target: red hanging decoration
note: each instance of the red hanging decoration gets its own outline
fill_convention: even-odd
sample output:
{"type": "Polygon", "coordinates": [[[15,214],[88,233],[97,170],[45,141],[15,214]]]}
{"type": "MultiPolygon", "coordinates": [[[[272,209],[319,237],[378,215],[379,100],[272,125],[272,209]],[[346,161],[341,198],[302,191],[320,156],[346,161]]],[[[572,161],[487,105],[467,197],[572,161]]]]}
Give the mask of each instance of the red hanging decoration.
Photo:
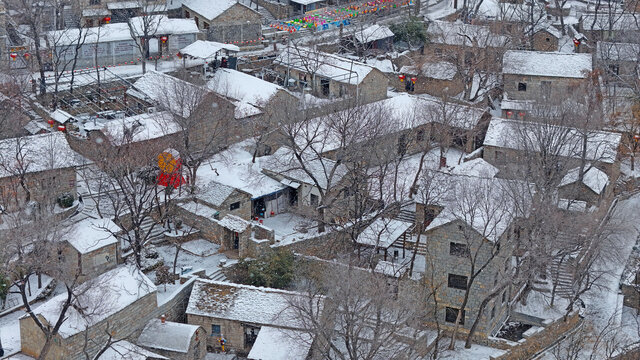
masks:
{"type": "Polygon", "coordinates": [[[412,77],[411,80],[412,84],[415,84],[417,80],[417,78],[416,77],[412,77]]]}
{"type": "Polygon", "coordinates": [[[52,119],[49,119],[47,122],[52,128],[53,126],[55,123],[56,122],[52,119]]]}
{"type": "Polygon", "coordinates": [[[103,21],[108,24],[109,22],[110,24],[111,18],[112,17],[107,16],[103,18],[103,21]]]}
{"type": "Polygon", "coordinates": [[[163,36],[159,39],[163,42],[161,43],[166,43],[168,39],[168,38],[167,36],[163,36]]]}
{"type": "Polygon", "coordinates": [[[58,128],[57,126],[58,131],[60,131],[64,132],[66,129],[66,127],[62,125],[58,125],[58,128]]]}
{"type": "Polygon", "coordinates": [[[404,81],[406,77],[404,74],[402,74],[398,76],[398,77],[401,82],[405,82],[404,81]]]}
{"type": "Polygon", "coordinates": [[[518,115],[520,117],[524,117],[525,115],[525,113],[523,112],[519,112],[518,115]]]}
{"type": "Polygon", "coordinates": [[[31,54],[27,52],[23,54],[24,58],[28,60],[31,55],[29,55],[31,54]]]}
{"type": "Polygon", "coordinates": [[[581,44],[581,40],[580,40],[576,38],[575,39],[574,37],[573,42],[576,47],[580,45],[581,44]]]}
{"type": "Polygon", "coordinates": [[[633,136],[633,137],[636,143],[637,142],[640,140],[640,135],[637,134],[633,136]]]}
{"type": "Polygon", "coordinates": [[[513,114],[513,112],[511,111],[507,111],[506,113],[508,118],[512,116],[513,114]]]}
{"type": "Polygon", "coordinates": [[[12,59],[13,60],[15,61],[18,55],[16,54],[18,53],[11,53],[10,56],[12,59]]]}

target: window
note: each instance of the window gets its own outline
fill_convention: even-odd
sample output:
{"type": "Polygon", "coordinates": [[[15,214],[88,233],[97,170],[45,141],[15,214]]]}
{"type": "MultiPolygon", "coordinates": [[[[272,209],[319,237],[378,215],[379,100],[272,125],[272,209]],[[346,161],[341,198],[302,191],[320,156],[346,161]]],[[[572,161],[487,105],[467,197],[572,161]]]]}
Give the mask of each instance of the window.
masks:
{"type": "Polygon", "coordinates": [[[399,250],[395,249],[394,248],[393,256],[394,258],[398,258],[399,256],[399,250]]]}
{"type": "Polygon", "coordinates": [[[215,336],[219,337],[221,334],[221,327],[220,325],[212,324],[211,327],[211,336],[215,336]]]}
{"type": "Polygon", "coordinates": [[[209,25],[210,27],[209,23],[205,22],[203,22],[203,28],[205,29],[209,29],[209,25]]]}
{"type": "Polygon", "coordinates": [[[416,134],[416,141],[420,142],[424,141],[425,137],[424,134],[424,130],[418,130],[416,134]]]}
{"type": "Polygon", "coordinates": [[[507,293],[506,295],[506,290],[502,293],[502,297],[501,301],[503,305],[506,301],[507,293]]]}
{"type": "Polygon", "coordinates": [[[467,276],[464,276],[452,274],[448,274],[448,287],[462,290],[466,290],[467,288],[467,276]]]}
{"type": "Polygon", "coordinates": [[[468,245],[460,243],[450,242],[450,250],[449,252],[451,256],[465,257],[469,257],[470,253],[468,245]]]}
{"type": "Polygon", "coordinates": [[[526,91],[527,89],[527,84],[525,83],[519,82],[518,85],[518,91],[526,91]]]}
{"type": "MultiPolygon", "coordinates": [[[[460,310],[456,308],[446,307],[445,321],[451,323],[455,323],[456,319],[457,319],[458,313],[460,310]]],[[[459,323],[460,325],[464,325],[465,312],[466,311],[462,310],[461,317],[459,323]]]]}
{"type": "Polygon", "coordinates": [[[240,202],[235,202],[231,204],[230,203],[230,207],[229,205],[230,210],[235,210],[239,208],[240,206],[240,202]]]}
{"type": "Polygon", "coordinates": [[[619,75],[619,65],[615,64],[611,64],[607,67],[609,67],[609,71],[610,73],[615,75],[619,75]]]}
{"type": "Polygon", "coordinates": [[[319,201],[319,199],[317,195],[311,194],[310,197],[310,204],[313,206],[317,206],[319,201]]]}
{"type": "Polygon", "coordinates": [[[185,11],[185,18],[190,18],[190,16],[191,16],[189,11],[185,11]]]}

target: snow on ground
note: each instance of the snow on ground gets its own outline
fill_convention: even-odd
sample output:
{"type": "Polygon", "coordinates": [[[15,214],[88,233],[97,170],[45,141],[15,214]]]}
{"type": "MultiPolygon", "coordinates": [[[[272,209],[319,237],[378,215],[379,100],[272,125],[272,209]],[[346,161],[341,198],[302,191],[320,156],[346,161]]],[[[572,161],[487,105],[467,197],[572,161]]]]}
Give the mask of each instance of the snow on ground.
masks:
{"type": "Polygon", "coordinates": [[[455,350],[445,350],[449,344],[450,340],[446,337],[441,340],[439,346],[443,348],[439,354],[438,359],[455,360],[465,360],[469,359],[480,360],[486,360],[498,357],[506,353],[507,351],[476,344],[472,344],[471,348],[468,349],[464,348],[464,341],[456,341],[456,345],[455,350]]]}
{"type": "MultiPolygon", "coordinates": [[[[0,309],[0,313],[3,312],[8,311],[13,308],[21,306],[23,302],[21,297],[16,286],[12,286],[9,290],[6,301],[5,307],[2,309],[0,309]]],[[[42,286],[39,290],[36,285],[38,284],[36,275],[31,275],[29,281],[31,288],[31,296],[26,297],[31,301],[41,294],[42,291],[51,283],[52,279],[46,275],[42,275],[42,286]]]]}
{"type": "Polygon", "coordinates": [[[276,245],[286,245],[298,241],[310,238],[318,235],[316,224],[305,218],[295,214],[288,213],[285,213],[264,219],[264,225],[269,228],[273,229],[275,232],[276,245]],[[299,231],[306,229],[306,233],[299,231]]]}
{"type": "Polygon", "coordinates": [[[555,320],[563,317],[568,304],[567,300],[559,296],[556,296],[553,307],[550,306],[551,300],[551,293],[535,291],[531,291],[527,298],[527,303],[525,306],[520,302],[515,303],[514,311],[542,319],[555,320]]]}
{"type": "MultiPolygon", "coordinates": [[[[227,259],[224,254],[218,253],[219,245],[209,242],[209,246],[200,241],[195,240],[198,242],[188,246],[192,248],[197,245],[196,251],[206,254],[213,254],[208,256],[199,256],[186,251],[179,251],[176,267],[176,272],[180,273],[180,269],[183,267],[192,267],[193,270],[204,269],[207,275],[210,275],[219,269],[219,264],[222,259],[227,259]]],[[[165,265],[170,267],[172,270],[176,248],[171,245],[166,245],[162,246],[158,246],[157,251],[159,255],[164,261],[165,265]]]]}
{"type": "Polygon", "coordinates": [[[207,353],[205,357],[205,360],[236,360],[237,358],[235,354],[215,353],[207,353]]]}
{"type": "MultiPolygon", "coordinates": [[[[0,318],[0,336],[2,347],[5,353],[5,357],[15,354],[20,351],[21,347],[19,320],[22,316],[26,314],[23,310],[19,310],[1,317],[0,318]]],[[[32,309],[36,310],[43,302],[32,304],[32,309]]]]}
{"type": "Polygon", "coordinates": [[[631,167],[631,160],[629,159],[624,159],[620,164],[620,169],[622,174],[626,176],[636,178],[640,177],[640,163],[639,159],[636,159],[634,169],[632,172],[631,167]]]}
{"type": "Polygon", "coordinates": [[[213,255],[218,253],[220,248],[219,244],[214,244],[207,240],[203,239],[194,239],[196,240],[189,241],[182,244],[182,249],[193,254],[198,256],[205,257],[213,255]]]}

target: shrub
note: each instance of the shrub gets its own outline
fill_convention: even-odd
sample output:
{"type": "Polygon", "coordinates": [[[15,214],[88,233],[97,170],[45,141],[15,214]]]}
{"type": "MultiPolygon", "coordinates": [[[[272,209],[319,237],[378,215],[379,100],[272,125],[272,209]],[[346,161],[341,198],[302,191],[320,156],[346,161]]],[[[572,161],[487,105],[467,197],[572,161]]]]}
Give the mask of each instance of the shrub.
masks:
{"type": "Polygon", "coordinates": [[[57,200],[58,205],[62,208],[68,208],[72,206],[74,201],[74,198],[72,194],[68,193],[63,193],[65,194],[60,195],[57,200]]]}
{"type": "Polygon", "coordinates": [[[268,287],[283,289],[287,288],[293,280],[294,274],[293,268],[295,257],[291,251],[284,249],[277,249],[256,259],[250,260],[241,260],[238,264],[238,271],[239,281],[248,285],[268,287]]]}

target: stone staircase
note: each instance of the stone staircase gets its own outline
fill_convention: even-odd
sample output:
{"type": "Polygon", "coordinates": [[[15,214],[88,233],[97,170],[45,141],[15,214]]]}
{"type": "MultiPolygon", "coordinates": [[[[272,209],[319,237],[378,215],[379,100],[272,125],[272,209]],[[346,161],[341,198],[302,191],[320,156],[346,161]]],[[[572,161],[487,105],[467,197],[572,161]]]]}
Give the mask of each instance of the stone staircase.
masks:
{"type": "Polygon", "coordinates": [[[396,216],[396,219],[399,220],[411,223],[411,224],[415,224],[416,218],[415,203],[411,201],[408,201],[402,204],[399,212],[396,216]]]}
{"type": "Polygon", "coordinates": [[[219,269],[213,273],[209,276],[210,279],[216,281],[228,281],[227,277],[226,276],[222,271],[223,270],[219,269]]]}
{"type": "Polygon", "coordinates": [[[79,23],[77,18],[75,15],[73,10],[71,6],[65,6],[63,9],[63,16],[64,28],[75,28],[79,27],[79,23]]]}
{"type": "Polygon", "coordinates": [[[571,264],[570,263],[570,258],[565,258],[561,263],[561,259],[555,258],[552,262],[550,269],[551,279],[556,285],[556,295],[567,298],[573,296],[573,289],[575,281],[571,264]]]}
{"type": "Polygon", "coordinates": [[[165,240],[163,234],[165,230],[162,226],[157,224],[154,227],[155,221],[149,216],[143,220],[141,227],[141,231],[146,234],[147,230],[148,232],[151,227],[153,227],[146,242],[151,242],[152,244],[156,244],[160,243],[165,240]]]}

